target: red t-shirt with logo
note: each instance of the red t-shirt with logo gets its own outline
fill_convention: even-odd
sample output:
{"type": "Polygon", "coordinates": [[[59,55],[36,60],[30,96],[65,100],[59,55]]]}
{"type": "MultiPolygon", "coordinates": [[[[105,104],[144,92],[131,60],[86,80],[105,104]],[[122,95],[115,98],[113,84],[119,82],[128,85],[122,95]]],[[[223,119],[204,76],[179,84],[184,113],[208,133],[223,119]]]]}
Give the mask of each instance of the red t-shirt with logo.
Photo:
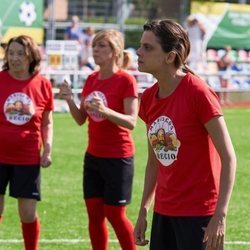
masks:
{"type": "Polygon", "coordinates": [[[15,79],[9,75],[8,71],[2,71],[0,74],[0,123],[0,162],[10,164],[25,165],[40,164],[41,134],[41,127],[42,113],[45,111],[49,111],[53,109],[53,97],[51,84],[47,79],[40,75],[36,75],[27,80],[19,80],[15,79]]]}
{"type": "MultiPolygon", "coordinates": [[[[130,130],[121,126],[119,126],[95,113],[88,113],[88,138],[89,136],[87,152],[97,157],[114,158],[130,157],[134,155],[135,149],[130,130]]],[[[137,87],[135,78],[123,70],[119,70],[113,75],[110,78],[102,80],[98,79],[99,72],[93,72],[87,79],[83,88],[82,95],[85,100],[91,100],[94,94],[97,94],[103,101],[104,105],[119,113],[124,113],[124,99],[130,97],[137,97],[137,87]]]]}
{"type": "Polygon", "coordinates": [[[142,95],[139,116],[143,119],[147,126],[147,133],[149,141],[154,151],[159,163],[159,170],[157,180],[157,185],[155,199],[155,211],[162,215],[173,216],[203,216],[213,214],[215,209],[218,197],[219,180],[221,165],[219,156],[205,127],[204,124],[214,117],[223,115],[217,97],[213,90],[201,79],[189,73],[188,72],[171,95],[162,99],[157,99],[158,83],[146,90],[142,95]]]}

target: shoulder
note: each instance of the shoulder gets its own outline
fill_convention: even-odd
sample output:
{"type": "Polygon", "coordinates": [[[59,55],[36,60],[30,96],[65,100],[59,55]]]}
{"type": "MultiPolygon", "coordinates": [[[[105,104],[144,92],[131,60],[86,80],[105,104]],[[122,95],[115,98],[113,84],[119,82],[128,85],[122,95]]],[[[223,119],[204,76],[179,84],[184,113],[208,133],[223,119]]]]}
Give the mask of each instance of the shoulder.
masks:
{"type": "Polygon", "coordinates": [[[144,100],[154,98],[156,96],[158,89],[158,83],[156,83],[146,89],[144,91],[141,96],[141,100],[144,100]]]}
{"type": "Polygon", "coordinates": [[[205,80],[203,80],[200,76],[191,74],[192,73],[187,73],[187,74],[184,79],[187,83],[187,87],[191,90],[193,89],[195,91],[202,91],[206,89],[209,89],[210,88],[208,84],[207,84],[205,80]]]}
{"type": "Polygon", "coordinates": [[[91,73],[88,77],[88,79],[92,79],[97,78],[97,77],[99,73],[99,71],[95,71],[91,73]]]}
{"type": "Polygon", "coordinates": [[[122,69],[119,69],[116,73],[117,77],[118,76],[130,77],[132,74],[129,73],[129,72],[122,69]]]}
{"type": "Polygon", "coordinates": [[[44,85],[50,87],[52,87],[52,84],[49,79],[42,75],[43,74],[37,73],[39,74],[34,75],[32,78],[33,81],[37,83],[35,84],[39,84],[44,85]]]}
{"type": "Polygon", "coordinates": [[[8,78],[10,80],[9,76],[8,75],[6,70],[4,70],[0,72],[0,82],[4,84],[7,80],[8,82],[8,78]]]}
{"type": "Polygon", "coordinates": [[[97,79],[99,72],[100,71],[95,71],[90,74],[88,76],[85,82],[84,86],[88,84],[89,82],[93,82],[96,78],[97,79]]]}
{"type": "Polygon", "coordinates": [[[6,70],[2,70],[1,72],[0,70],[0,76],[2,77],[6,77],[7,75],[7,71],[6,70]]]}
{"type": "Polygon", "coordinates": [[[187,92],[187,96],[191,102],[195,105],[195,107],[199,109],[199,108],[204,107],[204,103],[208,106],[214,106],[212,105],[218,106],[218,97],[213,88],[205,81],[199,77],[191,74],[188,75],[186,94],[187,92]]]}
{"type": "Polygon", "coordinates": [[[116,71],[115,77],[119,77],[118,78],[134,82],[136,82],[136,80],[134,76],[130,73],[129,72],[122,69],[120,69],[117,73],[116,71]]]}
{"type": "Polygon", "coordinates": [[[189,73],[184,77],[183,81],[181,94],[185,93],[184,95],[189,101],[194,102],[195,102],[204,98],[210,98],[210,96],[216,96],[216,94],[215,92],[207,82],[198,76],[190,73],[189,73]]]}
{"type": "Polygon", "coordinates": [[[37,81],[42,81],[49,82],[49,81],[46,77],[39,73],[34,75],[33,74],[33,79],[37,81]]]}

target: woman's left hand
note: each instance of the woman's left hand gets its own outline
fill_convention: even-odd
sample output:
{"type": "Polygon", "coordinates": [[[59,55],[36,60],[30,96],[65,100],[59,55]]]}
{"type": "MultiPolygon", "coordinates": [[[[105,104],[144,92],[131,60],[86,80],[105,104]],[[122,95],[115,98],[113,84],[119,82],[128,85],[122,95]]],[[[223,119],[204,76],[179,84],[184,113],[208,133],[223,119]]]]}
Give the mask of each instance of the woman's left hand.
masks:
{"type": "Polygon", "coordinates": [[[103,100],[97,95],[99,94],[94,93],[94,95],[90,102],[89,100],[88,102],[86,106],[88,107],[86,108],[101,115],[105,115],[107,111],[107,107],[104,105],[103,100]]]}
{"type": "Polygon", "coordinates": [[[40,163],[41,167],[45,168],[49,167],[52,163],[51,156],[49,154],[45,153],[43,153],[41,157],[40,163]]]}
{"type": "Polygon", "coordinates": [[[224,238],[225,234],[226,222],[225,216],[219,216],[215,214],[211,219],[207,227],[208,228],[203,229],[205,230],[204,238],[203,241],[206,242],[206,246],[205,250],[216,250],[223,249],[222,247],[224,244],[224,238]]]}

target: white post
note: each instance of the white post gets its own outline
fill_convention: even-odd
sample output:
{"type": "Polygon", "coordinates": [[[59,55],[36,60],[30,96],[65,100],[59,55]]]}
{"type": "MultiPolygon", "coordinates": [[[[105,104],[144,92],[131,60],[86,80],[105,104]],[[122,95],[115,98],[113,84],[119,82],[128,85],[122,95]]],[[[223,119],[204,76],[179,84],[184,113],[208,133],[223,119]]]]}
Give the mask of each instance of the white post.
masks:
{"type": "Polygon", "coordinates": [[[50,40],[55,40],[55,27],[54,12],[55,8],[54,7],[54,0],[49,0],[48,7],[49,12],[48,15],[48,22],[47,35],[47,39],[50,40]]]}
{"type": "Polygon", "coordinates": [[[126,18],[127,4],[127,0],[117,0],[117,23],[119,27],[119,30],[123,33],[125,29],[124,26],[124,25],[126,18]]]}
{"type": "Polygon", "coordinates": [[[86,21],[88,20],[88,0],[83,0],[83,20],[86,21]]]}

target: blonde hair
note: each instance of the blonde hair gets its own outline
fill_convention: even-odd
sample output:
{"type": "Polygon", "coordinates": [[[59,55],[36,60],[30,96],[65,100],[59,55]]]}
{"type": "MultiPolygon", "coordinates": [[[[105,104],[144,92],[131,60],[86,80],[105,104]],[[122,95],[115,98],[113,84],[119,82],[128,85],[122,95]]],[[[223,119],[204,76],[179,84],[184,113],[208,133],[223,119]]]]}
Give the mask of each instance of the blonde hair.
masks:
{"type": "Polygon", "coordinates": [[[109,43],[116,57],[116,64],[121,68],[126,69],[129,65],[131,61],[130,57],[128,52],[124,51],[125,42],[123,34],[117,30],[113,29],[106,29],[108,30],[103,30],[98,32],[95,37],[93,41],[93,45],[99,41],[103,39],[106,39],[109,43]]]}
{"type": "Polygon", "coordinates": [[[123,63],[121,67],[123,69],[128,69],[131,65],[133,60],[132,55],[129,51],[125,50],[123,52],[123,63]]]}

